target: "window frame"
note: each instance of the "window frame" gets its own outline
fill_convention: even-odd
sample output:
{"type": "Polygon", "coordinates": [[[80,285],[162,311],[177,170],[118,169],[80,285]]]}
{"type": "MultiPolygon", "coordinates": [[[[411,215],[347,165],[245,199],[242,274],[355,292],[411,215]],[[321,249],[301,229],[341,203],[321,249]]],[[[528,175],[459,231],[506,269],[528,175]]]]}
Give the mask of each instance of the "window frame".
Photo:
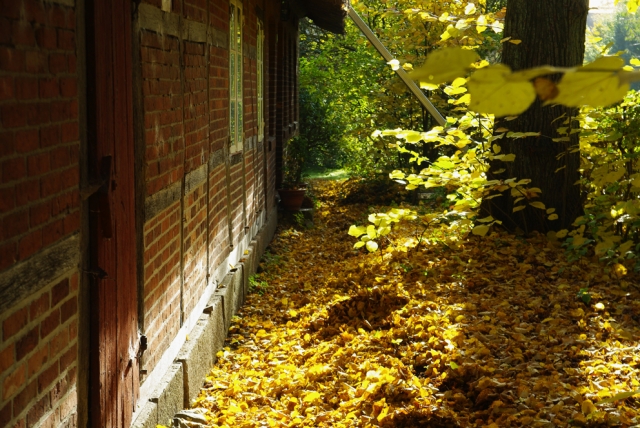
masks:
{"type": "Polygon", "coordinates": [[[244,137],[244,82],[243,35],[243,24],[244,20],[242,0],[229,0],[229,22],[230,26],[229,31],[229,129],[230,153],[241,151],[243,149],[244,137]]]}

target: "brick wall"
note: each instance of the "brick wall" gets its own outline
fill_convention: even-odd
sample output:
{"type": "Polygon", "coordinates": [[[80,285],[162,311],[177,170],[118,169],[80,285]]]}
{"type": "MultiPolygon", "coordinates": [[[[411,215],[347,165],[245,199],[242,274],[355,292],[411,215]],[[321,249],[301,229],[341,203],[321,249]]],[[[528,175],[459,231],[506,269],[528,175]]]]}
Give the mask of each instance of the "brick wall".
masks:
{"type": "Polygon", "coordinates": [[[147,193],[144,234],[144,298],[143,331],[149,339],[149,347],[144,356],[143,369],[151,370],[166,351],[176,330],[187,323],[206,290],[215,289],[216,272],[238,261],[228,259],[234,250],[242,251],[241,246],[250,241],[251,227],[258,221],[265,206],[264,191],[257,187],[257,177],[264,175],[263,154],[258,152],[257,135],[256,7],[265,3],[247,0],[243,4],[244,16],[244,104],[245,144],[242,152],[229,153],[229,49],[229,6],[226,0],[194,0],[174,1],[160,13],[163,2],[148,0],[139,13],[162,18],[151,20],[140,19],[142,27],[138,35],[142,68],[142,105],[145,121],[145,186],[147,193]],[[170,268],[178,264],[180,271],[170,268]]]}
{"type": "MultiPolygon", "coordinates": [[[[79,231],[80,223],[79,180],[79,119],[76,35],[76,16],[74,8],[51,2],[28,0],[0,1],[0,273],[7,278],[25,266],[44,266],[46,261],[39,262],[43,249],[50,249],[79,231]]],[[[31,273],[38,275],[37,284],[31,283],[12,294],[13,305],[0,313],[2,332],[0,343],[0,426],[33,426],[42,421],[44,426],[66,426],[75,424],[78,311],[78,272],[38,271],[36,267],[31,273]]]]}

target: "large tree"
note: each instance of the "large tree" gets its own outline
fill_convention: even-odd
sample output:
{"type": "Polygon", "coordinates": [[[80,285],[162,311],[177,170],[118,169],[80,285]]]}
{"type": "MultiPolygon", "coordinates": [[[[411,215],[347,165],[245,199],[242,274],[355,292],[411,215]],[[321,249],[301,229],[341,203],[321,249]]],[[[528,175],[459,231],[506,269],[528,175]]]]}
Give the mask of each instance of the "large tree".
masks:
{"type": "MultiPolygon", "coordinates": [[[[540,198],[547,208],[555,208],[559,219],[548,221],[545,211],[531,207],[513,214],[513,198],[506,195],[483,201],[483,210],[502,222],[508,230],[537,231],[543,232],[568,228],[582,210],[580,188],[575,184],[579,178],[578,134],[573,134],[568,142],[553,142],[554,138],[563,137],[558,132],[558,128],[567,127],[577,113],[575,109],[558,106],[544,106],[537,100],[527,111],[514,120],[497,120],[496,129],[505,128],[515,132],[540,132],[540,136],[514,140],[500,141],[503,153],[512,153],[516,155],[515,161],[492,166],[491,178],[504,179],[512,177],[532,179],[531,186],[541,188],[540,198]],[[507,169],[502,173],[494,174],[501,169],[507,169]]],[[[581,65],[583,61],[585,36],[589,0],[508,0],[504,31],[504,37],[515,41],[522,40],[519,44],[507,42],[503,44],[502,61],[516,71],[543,65],[566,67],[581,65]]],[[[549,78],[557,80],[557,75],[549,78]]]]}

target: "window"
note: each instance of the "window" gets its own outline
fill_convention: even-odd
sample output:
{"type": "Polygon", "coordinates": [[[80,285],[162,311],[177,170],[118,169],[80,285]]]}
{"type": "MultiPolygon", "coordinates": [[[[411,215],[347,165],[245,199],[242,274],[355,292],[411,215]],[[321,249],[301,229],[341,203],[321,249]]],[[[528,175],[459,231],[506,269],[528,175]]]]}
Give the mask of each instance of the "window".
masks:
{"type": "Polygon", "coordinates": [[[258,137],[258,141],[263,141],[264,139],[265,124],[264,119],[264,71],[263,67],[264,61],[264,30],[262,21],[258,18],[257,25],[257,47],[256,51],[257,73],[257,117],[258,137]]]}
{"type": "Polygon", "coordinates": [[[230,0],[230,23],[229,46],[229,61],[230,71],[229,78],[230,100],[229,108],[230,112],[230,120],[229,125],[231,152],[242,150],[244,136],[243,127],[243,71],[242,38],[242,5],[240,0],[230,0]]]}

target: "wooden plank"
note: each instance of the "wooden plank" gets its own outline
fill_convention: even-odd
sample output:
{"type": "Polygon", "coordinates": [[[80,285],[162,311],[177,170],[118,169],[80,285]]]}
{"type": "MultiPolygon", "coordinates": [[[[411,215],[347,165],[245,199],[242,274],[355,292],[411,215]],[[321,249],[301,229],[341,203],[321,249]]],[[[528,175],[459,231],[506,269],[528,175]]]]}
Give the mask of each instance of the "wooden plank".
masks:
{"type": "Polygon", "coordinates": [[[112,156],[112,169],[106,187],[108,198],[106,209],[98,203],[99,194],[90,198],[91,211],[100,211],[92,220],[92,263],[106,272],[107,277],[95,279],[95,288],[92,297],[95,310],[92,317],[91,403],[91,426],[129,428],[138,390],[139,369],[135,354],[138,348],[137,329],[137,306],[135,226],[132,80],[131,31],[131,17],[130,2],[126,0],[95,0],[88,17],[93,24],[92,38],[89,42],[88,75],[89,88],[93,82],[94,93],[88,90],[89,106],[96,108],[89,126],[94,132],[90,134],[90,171],[98,172],[101,158],[112,156]],[[105,232],[108,227],[101,226],[105,220],[111,224],[112,235],[105,232]]]}

